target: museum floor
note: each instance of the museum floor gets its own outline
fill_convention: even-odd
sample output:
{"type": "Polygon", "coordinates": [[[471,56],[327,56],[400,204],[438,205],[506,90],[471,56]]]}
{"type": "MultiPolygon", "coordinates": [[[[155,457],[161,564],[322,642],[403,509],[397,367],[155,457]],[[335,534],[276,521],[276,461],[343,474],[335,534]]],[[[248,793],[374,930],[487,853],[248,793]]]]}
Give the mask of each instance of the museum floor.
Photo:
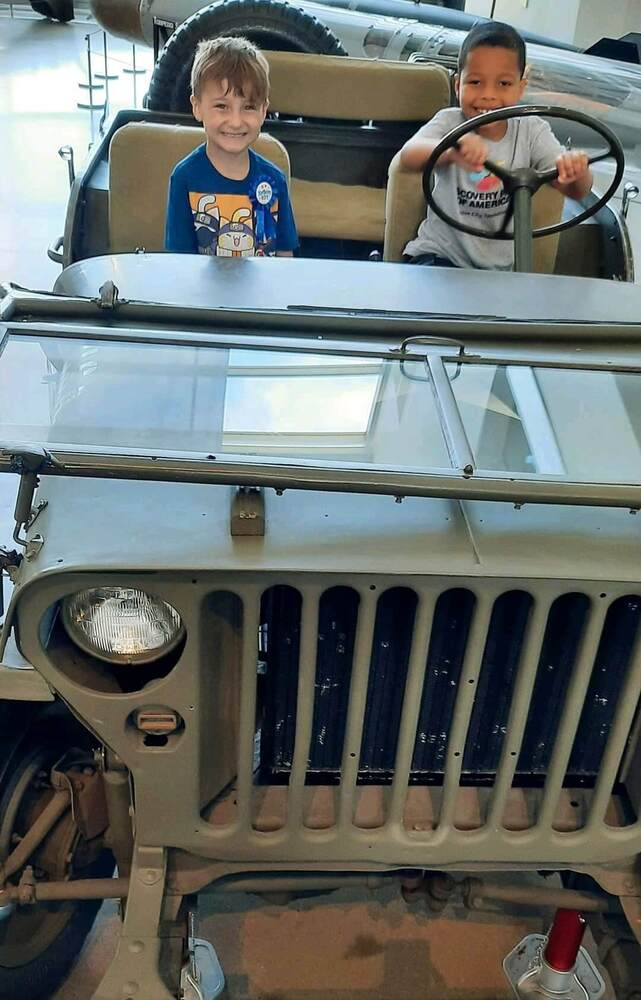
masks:
{"type": "MultiPolygon", "coordinates": [[[[365,1000],[500,1000],[510,995],[501,970],[502,959],[524,934],[543,929],[551,914],[519,915],[518,911],[484,914],[449,908],[437,919],[421,904],[409,909],[393,886],[373,893],[346,889],[331,895],[278,906],[250,895],[207,895],[201,902],[201,934],[214,943],[228,978],[227,996],[236,1000],[365,1000]]],[[[86,73],[86,36],[97,29],[85,16],[69,25],[51,24],[15,4],[15,18],[10,17],[9,5],[0,4],[0,133],[2,137],[0,200],[0,282],[11,281],[37,288],[50,288],[60,268],[47,259],[46,248],[63,232],[68,170],[56,153],[61,145],[72,145],[80,164],[98,130],[100,114],[78,109],[77,102],[88,96],[77,88],[86,73]]],[[[69,978],[51,1000],[89,1000],[114,952],[117,919],[115,904],[105,904],[93,933],[69,978]]],[[[134,78],[122,72],[132,57],[131,45],[110,40],[111,68],[119,74],[110,84],[111,108],[133,104],[134,78]]],[[[6,476],[0,483],[0,541],[8,542],[15,485],[6,476]]],[[[98,70],[102,51],[102,34],[91,36],[98,70]]],[[[138,62],[150,70],[151,54],[139,48],[138,62]]],[[[150,72],[137,80],[139,106],[150,72]]]]}

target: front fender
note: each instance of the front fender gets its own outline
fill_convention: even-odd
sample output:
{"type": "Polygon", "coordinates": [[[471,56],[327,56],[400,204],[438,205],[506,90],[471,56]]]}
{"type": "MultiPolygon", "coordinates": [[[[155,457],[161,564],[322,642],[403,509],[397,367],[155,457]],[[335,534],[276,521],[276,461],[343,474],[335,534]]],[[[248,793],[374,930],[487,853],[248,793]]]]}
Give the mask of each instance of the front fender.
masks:
{"type": "Polygon", "coordinates": [[[3,663],[0,666],[0,702],[24,702],[47,703],[54,701],[54,694],[41,676],[32,668],[23,669],[8,666],[3,663]]]}
{"type": "Polygon", "coordinates": [[[33,668],[18,650],[14,636],[11,632],[9,624],[5,621],[3,638],[6,639],[4,648],[0,642],[0,702],[24,702],[47,703],[54,701],[54,694],[48,684],[33,668]]]}

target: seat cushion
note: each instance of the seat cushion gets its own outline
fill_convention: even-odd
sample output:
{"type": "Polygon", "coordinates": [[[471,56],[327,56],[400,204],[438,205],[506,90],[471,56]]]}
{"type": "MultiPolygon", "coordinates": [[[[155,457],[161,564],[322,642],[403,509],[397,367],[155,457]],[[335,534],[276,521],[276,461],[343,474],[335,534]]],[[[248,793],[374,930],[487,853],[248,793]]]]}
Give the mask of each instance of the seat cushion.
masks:
{"type": "Polygon", "coordinates": [[[311,182],[293,178],[291,184],[291,197],[299,235],[305,237],[331,238],[382,243],[384,233],[385,189],[373,188],[362,185],[347,185],[311,182]]]}
{"type": "MultiPolygon", "coordinates": [[[[143,246],[149,252],[164,250],[164,231],[169,179],[174,166],[205,140],[202,128],[154,123],[128,123],[118,130],[112,138],[109,151],[109,224],[111,252],[130,252],[143,246]]],[[[266,134],[261,134],[252,148],[281,169],[289,182],[290,176],[289,156],[281,142],[266,134]]]]}
{"type": "MultiPolygon", "coordinates": [[[[313,118],[331,118],[338,121],[414,122],[427,120],[450,102],[450,79],[446,70],[439,66],[390,60],[377,60],[283,52],[267,52],[271,82],[270,108],[282,114],[313,118]]],[[[300,236],[355,240],[383,243],[385,189],[358,184],[345,184],[312,181],[294,177],[291,184],[292,202],[300,236]]]]}

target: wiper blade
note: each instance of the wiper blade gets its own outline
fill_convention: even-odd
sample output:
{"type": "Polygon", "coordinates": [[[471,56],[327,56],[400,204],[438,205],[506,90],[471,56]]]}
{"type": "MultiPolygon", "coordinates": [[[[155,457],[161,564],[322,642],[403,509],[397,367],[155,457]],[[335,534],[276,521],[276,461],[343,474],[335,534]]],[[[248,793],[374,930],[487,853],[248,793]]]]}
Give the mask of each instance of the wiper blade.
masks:
{"type": "Polygon", "coordinates": [[[365,318],[389,318],[402,317],[441,320],[449,320],[456,319],[473,321],[475,320],[513,322],[507,315],[485,313],[481,314],[425,311],[396,309],[377,309],[354,307],[323,306],[304,304],[289,304],[286,310],[301,312],[336,315],[365,318]]]}

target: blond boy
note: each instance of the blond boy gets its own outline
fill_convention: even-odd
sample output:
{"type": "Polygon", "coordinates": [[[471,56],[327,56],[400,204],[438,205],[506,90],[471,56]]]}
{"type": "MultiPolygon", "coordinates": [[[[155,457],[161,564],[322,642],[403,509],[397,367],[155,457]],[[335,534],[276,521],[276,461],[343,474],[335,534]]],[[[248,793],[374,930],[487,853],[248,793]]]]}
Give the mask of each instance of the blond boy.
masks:
{"type": "Polygon", "coordinates": [[[267,255],[290,256],[299,244],[285,176],[276,166],[250,148],[257,138],[266,116],[269,96],[269,67],[264,55],[249,41],[240,37],[219,37],[199,43],[191,75],[191,100],[194,117],[203,125],[206,141],[178,164],[171,174],[166,220],[165,249],[171,252],[192,253],[236,258],[267,255]]]}

